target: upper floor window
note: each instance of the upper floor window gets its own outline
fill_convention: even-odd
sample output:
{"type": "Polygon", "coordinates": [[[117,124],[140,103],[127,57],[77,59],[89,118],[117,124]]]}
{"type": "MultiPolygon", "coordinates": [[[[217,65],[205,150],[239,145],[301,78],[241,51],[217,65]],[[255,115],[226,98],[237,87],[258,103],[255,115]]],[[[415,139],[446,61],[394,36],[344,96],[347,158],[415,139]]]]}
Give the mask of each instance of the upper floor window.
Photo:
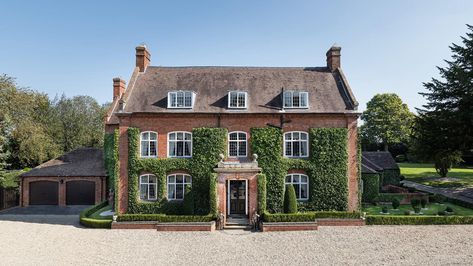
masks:
{"type": "Polygon", "coordinates": [[[292,132],[288,132],[284,134],[284,155],[287,157],[308,157],[308,134],[304,132],[294,131],[292,132]]]}
{"type": "Polygon", "coordinates": [[[139,186],[140,194],[140,199],[143,200],[156,200],[157,198],[157,180],[156,176],[150,174],[140,175],[140,188],[139,186]]]}
{"type": "Polygon", "coordinates": [[[230,91],[228,95],[228,108],[247,108],[247,92],[235,91],[230,91]]]}
{"type": "Polygon", "coordinates": [[[142,132],[140,138],[140,153],[141,157],[157,157],[157,134],[156,132],[152,132],[146,131],[148,132],[142,132]]]}
{"type": "Polygon", "coordinates": [[[288,185],[293,185],[296,193],[296,196],[297,200],[308,200],[308,190],[309,186],[308,181],[308,176],[307,176],[303,174],[290,174],[286,176],[285,184],[288,185]]]}
{"type": "Polygon", "coordinates": [[[174,174],[168,176],[167,179],[168,184],[167,185],[168,196],[168,200],[180,200],[184,199],[187,185],[189,188],[192,184],[192,178],[190,175],[184,174],[174,174]]]}
{"type": "Polygon", "coordinates": [[[192,134],[188,132],[182,132],[178,131],[180,132],[172,132],[168,134],[168,157],[191,157],[192,155],[192,134]]]}
{"type": "Polygon", "coordinates": [[[195,93],[191,91],[176,91],[172,92],[168,92],[168,108],[193,108],[195,97],[195,93]]]}
{"type": "Polygon", "coordinates": [[[247,155],[247,136],[245,132],[230,132],[229,134],[229,138],[228,142],[229,148],[228,147],[230,157],[246,157],[247,155]]]}
{"type": "Polygon", "coordinates": [[[285,91],[283,95],[283,100],[284,108],[308,108],[308,92],[289,91],[285,91]]]}

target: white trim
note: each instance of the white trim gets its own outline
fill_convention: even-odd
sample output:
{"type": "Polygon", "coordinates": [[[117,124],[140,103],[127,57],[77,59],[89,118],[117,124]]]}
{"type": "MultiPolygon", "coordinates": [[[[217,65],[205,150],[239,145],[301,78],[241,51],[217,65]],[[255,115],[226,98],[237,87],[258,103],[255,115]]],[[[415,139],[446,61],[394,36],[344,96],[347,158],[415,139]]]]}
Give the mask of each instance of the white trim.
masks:
{"type": "MultiPolygon", "coordinates": [[[[308,132],[300,131],[290,131],[288,132],[284,132],[283,137],[283,157],[290,158],[308,158],[310,153],[309,152],[309,136],[308,132]],[[302,133],[306,134],[307,138],[305,141],[307,142],[307,155],[305,156],[287,156],[286,153],[286,134],[291,134],[291,139],[292,139],[292,133],[302,133]]],[[[291,143],[295,141],[290,140],[291,143]]],[[[305,140],[301,140],[299,141],[303,141],[305,140]]]]}
{"type": "Polygon", "coordinates": [[[168,92],[167,101],[167,108],[172,109],[193,109],[194,107],[195,100],[196,96],[196,94],[194,91],[184,90],[177,90],[175,91],[170,91],[168,92]],[[176,94],[176,102],[177,100],[177,93],[178,93],[180,92],[184,93],[183,98],[184,105],[182,106],[172,106],[171,103],[171,94],[176,94]],[[186,93],[189,92],[191,93],[191,106],[185,106],[185,93],[186,93]]]}
{"type": "MultiPolygon", "coordinates": [[[[192,132],[184,131],[172,131],[167,134],[167,157],[170,158],[192,158],[193,140],[192,132]],[[172,133],[179,133],[190,134],[191,138],[190,143],[190,155],[188,156],[170,156],[170,152],[169,154],[170,148],[170,134],[174,134],[172,133]]],[[[172,141],[176,142],[179,140],[173,140],[172,141]]],[[[187,140],[181,140],[184,141],[189,141],[187,140]]]]}
{"type": "MultiPolygon", "coordinates": [[[[157,158],[158,156],[158,133],[153,131],[142,131],[144,132],[140,132],[139,153],[139,157],[142,158],[157,158]],[[151,155],[146,156],[142,156],[142,146],[141,142],[143,141],[142,139],[142,135],[145,133],[154,133],[156,134],[156,138],[155,143],[156,141],[156,155],[154,156],[149,156],[151,155]]],[[[148,139],[148,148],[151,154],[151,141],[152,140],[148,139]]]]}
{"type": "MultiPolygon", "coordinates": [[[[244,158],[248,156],[248,135],[246,132],[242,131],[231,131],[233,132],[229,132],[227,138],[228,138],[227,143],[228,157],[233,158],[244,158]],[[230,134],[232,134],[233,133],[237,133],[237,138],[238,138],[238,134],[241,133],[245,134],[245,141],[244,139],[245,145],[245,155],[243,156],[231,156],[230,153],[230,143],[232,140],[231,141],[230,138],[230,134]]],[[[238,140],[233,140],[234,141],[232,142],[237,142],[237,155],[239,151],[240,142],[244,142],[243,141],[238,139],[238,140]]]]}
{"type": "MultiPolygon", "coordinates": [[[[307,91],[303,91],[287,90],[288,91],[284,91],[282,97],[282,108],[285,109],[308,109],[310,105],[309,102],[309,96],[307,91]],[[299,106],[293,106],[292,103],[294,98],[294,94],[295,92],[300,94],[302,95],[306,95],[306,104],[305,106],[301,106],[299,103],[299,106]],[[285,106],[285,95],[286,93],[290,93],[291,95],[291,106],[285,106]]],[[[300,101],[299,102],[300,104],[300,101]]]]}
{"type": "Polygon", "coordinates": [[[245,91],[240,91],[237,90],[233,91],[229,91],[228,94],[227,103],[228,101],[227,107],[230,109],[246,109],[248,105],[248,93],[245,91]],[[238,106],[238,97],[240,93],[244,93],[245,99],[245,101],[244,106],[238,106]],[[231,106],[231,95],[232,93],[236,93],[237,95],[237,106],[231,106]]]}
{"type": "Polygon", "coordinates": [[[299,198],[296,199],[299,201],[308,201],[309,199],[309,178],[306,174],[294,173],[290,173],[292,174],[287,174],[284,178],[285,186],[288,185],[295,185],[293,184],[299,185],[299,198]],[[307,185],[307,192],[306,190],[307,196],[304,198],[302,198],[301,195],[302,189],[302,185],[307,185]],[[299,177],[299,182],[295,183],[293,180],[294,175],[298,175],[299,177]],[[302,176],[306,177],[307,181],[308,182],[301,182],[301,178],[302,176]],[[287,182],[286,179],[289,176],[291,176],[291,182],[287,182]]]}
{"type": "Polygon", "coordinates": [[[156,176],[152,174],[143,174],[139,176],[139,189],[138,187],[139,195],[139,200],[144,201],[156,201],[157,199],[157,193],[158,185],[158,181],[156,176]],[[141,185],[147,185],[147,198],[145,199],[141,199],[141,185]],[[154,185],[155,187],[155,191],[154,189],[155,194],[153,198],[151,197],[150,196],[150,185],[154,185]],[[154,183],[150,183],[149,180],[150,176],[153,176],[156,180],[156,182],[154,183]],[[142,183],[141,178],[145,176],[147,176],[147,182],[142,183]]]}
{"type": "Polygon", "coordinates": [[[166,193],[167,191],[166,197],[168,200],[169,201],[180,201],[184,200],[186,188],[186,185],[190,185],[192,188],[192,185],[193,179],[191,175],[186,173],[173,173],[166,176],[166,193]],[[183,197],[182,199],[178,199],[176,198],[177,190],[177,184],[183,184],[183,197]],[[170,184],[174,185],[175,190],[174,191],[174,198],[170,199],[169,196],[169,186],[170,184]],[[182,175],[183,177],[183,183],[177,183],[177,180],[176,176],[178,175],[182,175]],[[169,182],[169,177],[172,177],[170,176],[174,176],[174,182],[172,183],[169,182]],[[190,183],[187,183],[186,180],[186,176],[189,176],[190,178],[190,183]]]}

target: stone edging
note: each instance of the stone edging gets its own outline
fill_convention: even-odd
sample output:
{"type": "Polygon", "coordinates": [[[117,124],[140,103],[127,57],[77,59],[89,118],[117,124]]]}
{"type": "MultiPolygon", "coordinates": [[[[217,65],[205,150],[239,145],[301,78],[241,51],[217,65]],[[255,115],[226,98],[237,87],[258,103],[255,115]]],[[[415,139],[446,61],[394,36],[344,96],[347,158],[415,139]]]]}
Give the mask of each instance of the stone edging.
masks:
{"type": "Polygon", "coordinates": [[[190,222],[186,223],[182,222],[160,223],[156,221],[135,221],[131,222],[112,222],[111,229],[154,229],[160,231],[215,231],[215,221],[207,222],[190,222]]]}

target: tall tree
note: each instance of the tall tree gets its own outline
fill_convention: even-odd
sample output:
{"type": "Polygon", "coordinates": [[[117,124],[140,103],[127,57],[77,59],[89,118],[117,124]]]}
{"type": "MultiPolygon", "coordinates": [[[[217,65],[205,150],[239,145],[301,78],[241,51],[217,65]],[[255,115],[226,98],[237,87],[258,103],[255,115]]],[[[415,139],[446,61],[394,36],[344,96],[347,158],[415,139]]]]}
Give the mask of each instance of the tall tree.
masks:
{"type": "Polygon", "coordinates": [[[441,79],[434,78],[429,82],[424,83],[424,87],[428,92],[420,92],[427,100],[427,104],[423,105],[423,109],[418,109],[419,116],[416,122],[416,128],[415,137],[417,154],[424,159],[434,160],[436,165],[437,171],[441,176],[446,176],[450,167],[454,164],[461,162],[461,152],[470,151],[473,149],[473,26],[467,25],[469,32],[466,33],[466,37],[462,37],[463,46],[458,45],[453,43],[450,47],[453,55],[451,61],[445,60],[447,67],[438,67],[441,79]]]}
{"type": "Polygon", "coordinates": [[[383,145],[385,151],[388,151],[389,145],[397,143],[404,142],[408,139],[411,132],[412,124],[414,116],[409,110],[408,106],[404,103],[398,95],[391,93],[387,93],[383,94],[376,94],[367,104],[367,108],[363,113],[361,117],[364,123],[360,129],[362,138],[370,142],[379,143],[383,145]]]}

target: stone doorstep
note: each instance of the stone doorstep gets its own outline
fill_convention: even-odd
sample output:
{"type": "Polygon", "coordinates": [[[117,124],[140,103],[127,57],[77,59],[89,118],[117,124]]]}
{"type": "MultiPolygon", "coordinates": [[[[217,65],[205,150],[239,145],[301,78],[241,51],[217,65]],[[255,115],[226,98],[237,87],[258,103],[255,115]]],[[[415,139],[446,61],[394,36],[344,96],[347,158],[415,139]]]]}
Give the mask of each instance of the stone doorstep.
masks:
{"type": "Polygon", "coordinates": [[[317,222],[263,222],[262,231],[262,232],[283,231],[301,231],[318,230],[318,226],[317,222]]]}
{"type": "Polygon", "coordinates": [[[190,223],[182,222],[160,223],[156,221],[134,221],[130,222],[112,222],[111,229],[154,229],[160,231],[215,231],[215,221],[209,222],[188,222],[190,223]]]}

